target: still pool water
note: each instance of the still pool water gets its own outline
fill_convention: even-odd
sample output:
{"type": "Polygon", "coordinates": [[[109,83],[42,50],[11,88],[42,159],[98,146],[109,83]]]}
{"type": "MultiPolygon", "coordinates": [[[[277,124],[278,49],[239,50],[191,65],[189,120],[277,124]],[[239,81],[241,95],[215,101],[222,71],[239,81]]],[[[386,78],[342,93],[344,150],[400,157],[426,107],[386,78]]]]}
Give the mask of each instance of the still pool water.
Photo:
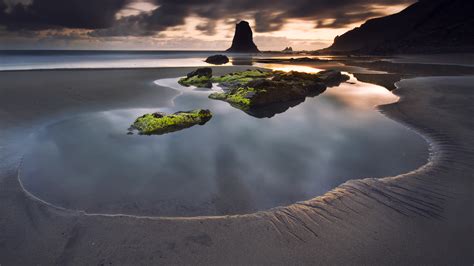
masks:
{"type": "Polygon", "coordinates": [[[329,89],[323,94],[263,118],[253,116],[232,107],[228,103],[208,99],[209,91],[180,87],[176,78],[157,80],[157,93],[163,86],[177,89],[182,93],[174,99],[174,104],[155,109],[133,109],[102,112],[76,117],[47,126],[31,137],[29,152],[25,155],[20,174],[20,179],[25,189],[39,198],[58,206],[95,213],[165,216],[200,216],[250,213],[309,199],[323,194],[350,179],[392,176],[411,171],[426,163],[428,156],[427,144],[420,136],[380,114],[373,106],[380,104],[395,102],[398,98],[382,87],[359,82],[352,77],[349,82],[329,89]],[[139,115],[151,112],[173,112],[198,108],[210,109],[215,115],[207,124],[160,136],[127,135],[127,129],[139,115]]]}

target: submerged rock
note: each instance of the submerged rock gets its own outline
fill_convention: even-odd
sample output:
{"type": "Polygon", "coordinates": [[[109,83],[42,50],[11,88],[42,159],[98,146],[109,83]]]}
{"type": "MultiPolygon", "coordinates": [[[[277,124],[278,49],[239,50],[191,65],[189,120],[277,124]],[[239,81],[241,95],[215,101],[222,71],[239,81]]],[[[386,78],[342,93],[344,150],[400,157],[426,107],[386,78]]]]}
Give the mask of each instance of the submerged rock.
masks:
{"type": "Polygon", "coordinates": [[[218,54],[218,55],[209,56],[205,61],[207,63],[217,65],[221,65],[225,64],[229,62],[229,58],[227,56],[218,54]]]}
{"type": "Polygon", "coordinates": [[[159,113],[146,114],[136,119],[130,128],[130,130],[138,130],[140,135],[160,135],[181,130],[187,128],[191,127],[195,125],[203,125],[207,122],[212,118],[212,114],[209,110],[201,109],[194,110],[185,112],[177,112],[173,114],[159,113]]]}
{"type": "Polygon", "coordinates": [[[211,80],[212,74],[212,69],[210,68],[200,68],[187,74],[187,77],[183,78],[182,78],[177,82],[180,84],[187,87],[190,86],[194,86],[200,88],[212,88],[212,84],[211,80]]]}
{"type": "Polygon", "coordinates": [[[240,21],[236,26],[235,34],[233,39],[232,46],[226,52],[247,53],[256,53],[260,52],[259,50],[253,41],[253,34],[251,29],[249,23],[245,21],[240,21]]]}

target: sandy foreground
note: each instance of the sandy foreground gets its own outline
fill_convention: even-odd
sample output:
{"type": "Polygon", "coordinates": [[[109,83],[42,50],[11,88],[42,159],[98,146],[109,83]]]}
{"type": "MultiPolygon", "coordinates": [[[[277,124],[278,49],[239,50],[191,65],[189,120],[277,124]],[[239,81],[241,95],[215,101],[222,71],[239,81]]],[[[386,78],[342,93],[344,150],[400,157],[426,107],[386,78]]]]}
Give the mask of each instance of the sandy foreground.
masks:
{"type": "MultiPolygon", "coordinates": [[[[473,203],[474,157],[474,95],[473,90],[474,76],[457,77],[416,78],[400,81],[395,93],[401,97],[400,102],[379,107],[384,114],[416,130],[428,139],[432,145],[431,159],[429,164],[416,171],[395,177],[350,181],[320,197],[286,207],[248,215],[219,217],[185,218],[163,218],[92,215],[54,208],[33,198],[23,191],[17,178],[22,153],[20,141],[43,125],[74,114],[123,108],[157,107],[171,101],[177,94],[175,90],[163,88],[158,98],[153,81],[160,78],[181,76],[189,72],[190,68],[166,68],[162,69],[110,70],[68,70],[0,72],[0,265],[50,264],[113,264],[254,264],[456,264],[471,265],[474,261],[474,207],[473,203]]],[[[218,74],[239,69],[239,67],[224,67],[213,70],[218,74]]]]}

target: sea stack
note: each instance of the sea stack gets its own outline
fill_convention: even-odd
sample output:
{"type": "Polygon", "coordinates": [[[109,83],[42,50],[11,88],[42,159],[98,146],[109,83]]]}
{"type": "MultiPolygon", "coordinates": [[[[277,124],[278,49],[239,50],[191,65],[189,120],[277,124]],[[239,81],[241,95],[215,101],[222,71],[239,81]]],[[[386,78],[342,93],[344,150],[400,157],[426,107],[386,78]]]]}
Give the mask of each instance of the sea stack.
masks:
{"type": "Polygon", "coordinates": [[[253,41],[253,34],[251,29],[249,23],[245,21],[240,21],[236,26],[235,34],[233,39],[232,46],[226,51],[228,52],[247,53],[256,53],[260,52],[257,47],[253,41]]]}

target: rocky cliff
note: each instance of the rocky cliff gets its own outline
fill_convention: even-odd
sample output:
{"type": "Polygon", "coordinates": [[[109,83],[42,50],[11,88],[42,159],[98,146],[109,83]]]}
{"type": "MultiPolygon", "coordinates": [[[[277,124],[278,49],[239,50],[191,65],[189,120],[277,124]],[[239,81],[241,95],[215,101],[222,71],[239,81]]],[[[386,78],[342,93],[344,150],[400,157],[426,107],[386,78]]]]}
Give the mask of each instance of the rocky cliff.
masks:
{"type": "Polygon", "coordinates": [[[355,52],[371,54],[419,53],[456,52],[474,52],[474,0],[420,0],[399,13],[385,17],[369,20],[361,26],[350,31],[336,38],[332,46],[322,51],[329,52],[355,52]]]}

